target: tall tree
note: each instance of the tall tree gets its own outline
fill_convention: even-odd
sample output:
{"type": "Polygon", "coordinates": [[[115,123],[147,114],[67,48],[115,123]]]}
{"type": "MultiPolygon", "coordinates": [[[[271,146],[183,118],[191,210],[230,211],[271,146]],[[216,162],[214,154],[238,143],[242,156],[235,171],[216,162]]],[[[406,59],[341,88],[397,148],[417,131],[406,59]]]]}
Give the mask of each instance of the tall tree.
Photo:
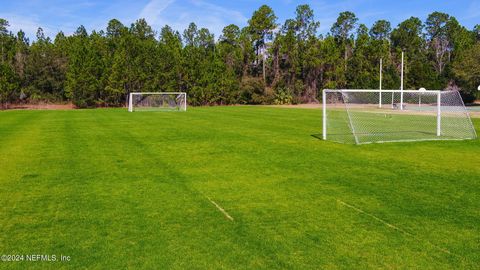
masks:
{"type": "Polygon", "coordinates": [[[447,24],[450,18],[448,14],[443,13],[439,12],[434,12],[429,15],[426,21],[426,28],[428,43],[433,55],[434,67],[437,73],[440,74],[443,72],[444,68],[448,61],[448,56],[447,52],[449,48],[449,42],[447,28],[447,24]]]}
{"type": "Polygon", "coordinates": [[[77,107],[91,107],[104,104],[99,104],[99,98],[104,88],[104,74],[105,68],[103,64],[103,55],[101,50],[102,46],[101,41],[102,37],[94,31],[90,37],[83,26],[80,26],[75,33],[71,40],[71,47],[69,55],[70,61],[67,72],[66,90],[66,94],[77,107]]]}
{"type": "Polygon", "coordinates": [[[423,38],[423,33],[424,25],[420,19],[415,17],[412,17],[402,22],[392,31],[391,38],[398,73],[400,73],[400,55],[403,50],[405,53],[405,88],[417,89],[423,87],[430,89],[434,89],[443,88],[439,84],[438,77],[435,73],[434,66],[427,64],[429,63],[426,49],[426,42],[423,38]]]}
{"type": "Polygon", "coordinates": [[[219,39],[220,41],[221,42],[225,42],[234,45],[238,44],[238,42],[240,35],[240,29],[237,25],[231,24],[223,28],[222,33],[222,34],[219,39]]]}
{"type": "Polygon", "coordinates": [[[187,91],[187,86],[183,84],[184,77],[182,71],[183,56],[182,53],[182,40],[180,34],[167,25],[161,28],[159,45],[157,48],[157,52],[159,59],[162,59],[158,68],[156,80],[159,87],[162,91],[187,91]]]}
{"type": "Polygon", "coordinates": [[[257,66],[261,62],[263,65],[263,70],[262,72],[263,76],[265,82],[266,81],[265,66],[265,61],[263,60],[260,61],[259,58],[261,55],[265,57],[266,50],[265,52],[267,42],[271,40],[273,36],[273,31],[277,26],[276,22],[277,18],[274,12],[270,7],[266,5],[262,5],[259,9],[254,12],[251,19],[248,22],[251,33],[254,41],[254,45],[257,57],[256,62],[257,66]]]}
{"type": "Polygon", "coordinates": [[[322,72],[320,76],[322,81],[322,87],[325,88],[335,89],[336,88],[344,88],[346,85],[346,79],[344,69],[342,53],[342,48],[339,47],[334,37],[328,35],[325,39],[320,42],[320,52],[321,58],[322,72]]]}
{"type": "Polygon", "coordinates": [[[348,87],[356,89],[370,89],[375,88],[376,84],[374,86],[377,70],[375,55],[371,49],[371,40],[368,32],[368,28],[364,24],[360,24],[357,30],[355,45],[353,52],[351,61],[349,63],[349,71],[346,76],[348,81],[348,87]]]}
{"type": "Polygon", "coordinates": [[[242,77],[246,77],[250,72],[251,74],[251,65],[255,58],[256,60],[255,53],[255,52],[253,44],[253,37],[251,33],[251,31],[249,27],[245,27],[241,29],[239,39],[239,43],[242,50],[243,67],[242,68],[242,77]]]}
{"type": "Polygon", "coordinates": [[[369,33],[372,39],[377,40],[386,40],[390,38],[391,29],[391,25],[389,21],[383,20],[379,20],[374,23],[374,24],[370,30],[369,33]]]}
{"type": "MultiPolygon", "coordinates": [[[[241,29],[237,26],[232,24],[227,26],[222,30],[222,34],[216,47],[217,48],[216,53],[217,55],[215,59],[217,67],[223,65],[224,65],[223,72],[221,72],[217,87],[220,89],[221,95],[224,99],[220,101],[223,104],[234,104],[240,102],[240,80],[243,74],[242,60],[242,49],[240,45],[240,35],[241,29]]],[[[222,68],[216,69],[217,71],[222,69],[222,68]]]]}
{"type": "Polygon", "coordinates": [[[29,55],[29,41],[26,37],[24,32],[21,29],[17,34],[16,38],[14,62],[15,72],[17,75],[22,89],[29,85],[29,81],[26,80],[26,76],[27,62],[29,55]]]}
{"type": "Polygon", "coordinates": [[[318,92],[318,81],[320,70],[320,62],[318,58],[318,46],[317,31],[321,24],[315,20],[314,13],[309,5],[299,5],[296,9],[296,25],[298,49],[298,59],[300,72],[300,76],[303,81],[305,91],[299,91],[301,94],[300,102],[318,102],[317,98],[318,92]]]}
{"type": "Polygon", "coordinates": [[[477,41],[480,41],[480,24],[478,24],[474,26],[473,31],[474,34],[477,41]]]}
{"type": "Polygon", "coordinates": [[[219,39],[219,43],[217,45],[218,53],[221,58],[228,68],[232,70],[236,75],[239,79],[242,75],[242,49],[240,45],[240,35],[241,29],[237,26],[232,24],[227,26],[222,30],[222,34],[219,39]]]}
{"type": "Polygon", "coordinates": [[[480,65],[477,63],[480,63],[480,43],[477,42],[475,45],[461,53],[456,61],[453,66],[453,71],[455,75],[458,79],[462,90],[462,93],[467,102],[471,102],[474,101],[477,91],[477,87],[480,86],[480,65]]]}
{"type": "Polygon", "coordinates": [[[128,28],[124,26],[121,22],[116,19],[113,19],[109,21],[107,28],[106,37],[108,46],[106,60],[108,73],[104,92],[105,96],[104,99],[107,104],[115,105],[117,106],[122,104],[125,100],[132,88],[130,84],[131,70],[132,56],[130,52],[132,40],[133,38],[128,28]]]}
{"type": "Polygon", "coordinates": [[[18,88],[18,79],[14,71],[12,64],[12,60],[14,52],[14,48],[15,40],[11,32],[8,31],[9,23],[7,20],[0,18],[0,45],[1,49],[0,70],[0,108],[5,108],[7,103],[7,102],[18,99],[18,93],[14,93],[18,88]]]}
{"type": "Polygon", "coordinates": [[[295,22],[296,20],[297,39],[299,42],[307,40],[311,38],[316,37],[317,31],[320,26],[320,22],[315,21],[314,12],[309,5],[306,4],[297,6],[295,14],[296,15],[295,22]]]}
{"type": "Polygon", "coordinates": [[[373,25],[369,32],[370,38],[370,43],[368,53],[370,64],[373,69],[370,74],[371,78],[372,87],[376,88],[379,84],[380,79],[378,75],[380,69],[379,64],[380,60],[382,60],[382,87],[384,88],[393,89],[398,87],[399,83],[399,75],[397,71],[397,67],[395,64],[395,60],[392,56],[392,52],[390,44],[391,32],[392,31],[390,22],[386,20],[378,20],[373,25]]]}
{"type": "Polygon", "coordinates": [[[355,29],[358,19],[354,13],[349,11],[345,11],[340,13],[336,21],[331,28],[331,32],[334,37],[344,46],[344,63],[345,71],[347,70],[347,66],[348,58],[352,45],[352,41],[351,32],[355,29]]]}
{"type": "Polygon", "coordinates": [[[183,36],[183,40],[186,46],[191,46],[195,47],[198,46],[197,39],[198,41],[198,30],[197,25],[193,22],[189,24],[188,28],[184,30],[183,36]]]}
{"type": "Polygon", "coordinates": [[[6,60],[5,53],[6,38],[8,34],[8,32],[7,28],[9,27],[9,23],[7,20],[0,18],[0,37],[2,37],[2,39],[0,41],[0,51],[2,58],[1,57],[2,65],[6,60]]]}
{"type": "Polygon", "coordinates": [[[124,25],[118,20],[117,19],[113,19],[108,22],[107,30],[106,28],[106,34],[108,38],[117,38],[121,36],[123,34],[126,29],[124,25]]]}
{"type": "Polygon", "coordinates": [[[422,37],[422,33],[424,26],[422,22],[419,18],[415,17],[410,17],[410,18],[400,23],[397,28],[392,31],[391,37],[392,41],[392,45],[401,49],[409,53],[417,53],[423,49],[424,41],[422,37]]]}
{"type": "Polygon", "coordinates": [[[25,93],[32,101],[45,99],[46,98],[54,101],[62,99],[61,94],[63,91],[63,81],[64,79],[59,68],[56,56],[55,55],[54,46],[50,38],[46,36],[42,28],[38,28],[35,42],[33,42],[30,48],[28,60],[26,62],[26,78],[29,82],[29,87],[24,88],[25,93]]]}
{"type": "Polygon", "coordinates": [[[465,50],[468,49],[475,44],[475,34],[468,30],[458,22],[456,18],[450,15],[450,18],[446,25],[447,37],[449,41],[448,54],[449,61],[453,61],[456,55],[461,53],[465,50]]]}

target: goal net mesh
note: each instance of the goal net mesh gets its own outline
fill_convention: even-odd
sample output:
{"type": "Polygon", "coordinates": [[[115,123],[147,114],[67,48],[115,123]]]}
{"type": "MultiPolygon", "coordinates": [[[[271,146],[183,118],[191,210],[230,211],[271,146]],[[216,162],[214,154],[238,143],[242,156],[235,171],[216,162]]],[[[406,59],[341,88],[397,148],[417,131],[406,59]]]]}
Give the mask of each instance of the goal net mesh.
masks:
{"type": "Polygon", "coordinates": [[[474,139],[476,134],[470,118],[458,91],[409,91],[387,90],[383,91],[375,90],[362,91],[358,90],[326,90],[324,103],[326,116],[326,139],[346,143],[353,143],[357,144],[402,141],[474,139]]]}
{"type": "Polygon", "coordinates": [[[130,96],[129,107],[129,111],[186,111],[186,93],[132,93],[130,96]]]}

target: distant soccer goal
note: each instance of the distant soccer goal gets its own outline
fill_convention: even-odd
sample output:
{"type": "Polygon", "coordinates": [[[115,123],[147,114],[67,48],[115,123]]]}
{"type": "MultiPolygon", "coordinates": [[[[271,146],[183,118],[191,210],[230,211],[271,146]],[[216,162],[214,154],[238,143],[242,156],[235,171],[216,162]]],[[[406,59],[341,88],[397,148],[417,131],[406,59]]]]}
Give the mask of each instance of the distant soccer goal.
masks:
{"type": "Polygon", "coordinates": [[[138,92],[134,93],[130,93],[128,103],[128,112],[141,111],[186,111],[187,107],[187,97],[186,93],[180,92],[138,92]]]}
{"type": "Polygon", "coordinates": [[[323,93],[323,139],[347,143],[363,144],[402,141],[447,140],[475,139],[477,136],[468,112],[458,91],[454,91],[400,90],[331,90],[325,89],[323,93]]]}

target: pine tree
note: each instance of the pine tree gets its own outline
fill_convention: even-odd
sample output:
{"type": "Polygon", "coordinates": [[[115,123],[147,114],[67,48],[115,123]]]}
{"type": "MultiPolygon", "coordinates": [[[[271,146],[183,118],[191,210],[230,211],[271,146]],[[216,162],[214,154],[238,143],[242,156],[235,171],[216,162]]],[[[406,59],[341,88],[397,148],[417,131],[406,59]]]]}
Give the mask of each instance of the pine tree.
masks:
{"type": "Polygon", "coordinates": [[[266,5],[262,5],[259,9],[254,12],[251,19],[248,22],[249,26],[248,28],[252,36],[254,42],[254,46],[256,55],[256,59],[255,63],[258,69],[261,64],[263,68],[261,72],[263,75],[264,82],[266,81],[265,66],[265,59],[260,59],[265,56],[267,43],[272,39],[273,35],[273,31],[277,26],[276,22],[277,18],[274,12],[270,7],[266,5]]]}

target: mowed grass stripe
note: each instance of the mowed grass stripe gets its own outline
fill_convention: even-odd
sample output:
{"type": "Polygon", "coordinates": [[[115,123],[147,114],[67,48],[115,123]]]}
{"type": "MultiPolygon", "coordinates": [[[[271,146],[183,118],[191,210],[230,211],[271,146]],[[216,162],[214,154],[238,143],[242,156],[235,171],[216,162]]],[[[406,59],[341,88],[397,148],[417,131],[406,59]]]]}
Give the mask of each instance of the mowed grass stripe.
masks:
{"type": "MultiPolygon", "coordinates": [[[[219,254],[224,253],[224,249],[214,249],[219,244],[218,240],[223,238],[226,242],[228,233],[220,230],[222,219],[215,209],[211,207],[206,199],[193,191],[189,190],[188,183],[181,175],[172,168],[172,164],[163,161],[165,150],[155,144],[147,144],[143,141],[131,136],[130,132],[118,134],[109,134],[108,138],[113,138],[107,145],[118,143],[126,147],[122,150],[129,153],[131,159],[138,159],[140,165],[149,168],[147,176],[139,175],[146,177],[145,182],[139,183],[145,187],[143,198],[137,203],[141,205],[146,198],[148,203],[153,200],[159,202],[155,209],[146,209],[158,214],[157,219],[153,224],[148,220],[140,218],[139,222],[143,223],[146,228],[159,229],[160,224],[162,232],[171,231],[167,241],[163,241],[154,234],[149,235],[154,238],[149,240],[148,235],[136,235],[137,239],[143,239],[147,242],[162,243],[166,247],[161,253],[169,257],[174,266],[181,261],[180,265],[187,266],[198,260],[197,256],[204,257],[208,254],[215,257],[219,254]],[[169,184],[161,186],[165,190],[155,190],[155,186],[147,183],[153,179],[156,185],[159,181],[169,184]],[[196,237],[203,240],[197,243],[190,240],[196,237]],[[165,196],[172,192],[174,197],[165,196]],[[185,262],[185,257],[191,258],[185,262]],[[148,160],[141,160],[147,156],[148,160]],[[132,144],[131,150],[128,142],[132,144]],[[158,178],[159,173],[162,178],[158,178]],[[153,198],[148,195],[152,194],[153,198]]],[[[111,157],[117,157],[115,153],[107,151],[107,155],[111,157]]],[[[100,129],[97,133],[103,134],[104,130],[100,129]]],[[[158,251],[158,246],[154,246],[154,250],[158,251]]],[[[258,256],[252,252],[251,256],[258,256]]],[[[221,259],[218,263],[222,263],[221,259]]]]}
{"type": "MultiPolygon", "coordinates": [[[[156,264],[146,264],[168,267],[175,266],[190,248],[183,238],[189,236],[188,230],[198,230],[202,225],[202,221],[196,216],[199,207],[207,202],[199,202],[194,193],[188,191],[181,176],[162,164],[158,158],[162,153],[155,152],[136,137],[127,136],[128,132],[117,132],[101,125],[106,117],[102,114],[95,120],[97,128],[95,132],[86,136],[97,142],[92,149],[92,155],[99,155],[100,164],[90,164],[95,168],[101,167],[99,175],[109,176],[109,171],[119,171],[118,175],[113,179],[92,183],[93,187],[97,189],[96,193],[105,194],[102,204],[105,208],[103,215],[112,220],[113,226],[123,229],[108,236],[112,243],[107,247],[103,256],[110,254],[113,260],[111,265],[121,267],[127,263],[132,267],[145,267],[145,254],[159,253],[159,257],[155,259],[156,264]],[[134,169],[140,167],[146,169],[142,172],[134,169]],[[124,258],[119,260],[113,258],[124,258]]],[[[96,244],[100,245],[104,242],[99,239],[96,244]]]]}
{"type": "MultiPolygon", "coordinates": [[[[225,260],[229,260],[232,266],[237,264],[239,260],[249,259],[248,262],[253,264],[252,267],[285,267],[288,260],[283,261],[272,254],[276,254],[270,249],[272,249],[262,235],[252,232],[254,234],[238,234],[238,230],[236,230],[228,237],[236,241],[230,244],[230,248],[237,250],[244,254],[242,259],[241,259],[236,256],[221,256],[217,259],[225,260]],[[244,239],[242,240],[238,240],[238,236],[244,239]]],[[[170,154],[174,157],[180,154],[179,160],[182,160],[180,155],[188,155],[183,159],[185,163],[174,163],[173,166],[177,166],[184,169],[192,167],[196,167],[185,162],[189,161],[190,156],[196,157],[195,152],[191,153],[192,149],[196,149],[196,143],[200,142],[192,141],[190,147],[187,145],[170,154]]],[[[176,131],[183,133],[187,132],[195,134],[205,132],[205,127],[201,125],[195,125],[188,122],[182,123],[177,121],[177,125],[180,125],[176,131]]],[[[203,175],[207,181],[216,181],[219,176],[218,174],[212,175],[203,168],[216,168],[216,164],[209,164],[207,167],[206,164],[200,164],[201,171],[197,171],[197,175],[203,175]]],[[[206,180],[201,180],[202,185],[197,185],[200,189],[204,190],[207,195],[210,191],[203,186],[206,180]]],[[[225,253],[225,251],[218,250],[214,253],[219,254],[225,253]]],[[[162,135],[160,131],[160,135],[151,135],[154,136],[159,136],[158,140],[161,140],[162,135]]],[[[191,178],[192,182],[199,179],[193,176],[191,178]]],[[[245,227],[241,224],[234,224],[238,227],[245,227]]],[[[155,153],[160,156],[163,151],[160,151],[155,153]]],[[[223,133],[217,134],[218,137],[223,137],[223,133]]],[[[200,157],[206,158],[199,153],[200,157]]],[[[223,198],[223,196],[219,196],[218,198],[223,198]]],[[[202,141],[199,145],[203,145],[202,141]]],[[[212,145],[208,148],[216,146],[212,145]]],[[[175,132],[170,129],[169,131],[175,132]]]]}
{"type": "MultiPolygon", "coordinates": [[[[431,172],[426,171],[422,172],[427,175],[431,172]]],[[[367,184],[368,186],[368,183],[362,182],[363,184],[367,184]]],[[[388,183],[391,184],[391,182],[388,183]]],[[[365,164],[368,165],[370,164],[365,164]]],[[[401,180],[403,179],[398,179],[401,180]]],[[[384,178],[383,180],[385,180],[384,178]]]]}
{"type": "MultiPolygon", "coordinates": [[[[18,135],[15,140],[21,147],[12,146],[8,148],[11,153],[0,174],[0,184],[7,189],[2,194],[1,198],[10,198],[6,201],[1,200],[3,208],[1,221],[2,235],[3,237],[0,247],[4,252],[15,252],[15,254],[26,254],[48,251],[58,235],[64,233],[58,229],[62,221],[58,219],[64,200],[65,190],[58,190],[57,177],[60,172],[57,166],[61,166],[61,162],[52,167],[51,155],[61,155],[63,151],[57,151],[64,145],[58,143],[59,139],[57,132],[51,132],[51,116],[56,116],[56,113],[38,112],[14,112],[21,114],[25,113],[33,122],[18,128],[18,135]],[[17,176],[13,181],[8,181],[7,176],[17,176]],[[12,237],[13,232],[17,237],[12,237]]],[[[8,266],[3,266],[11,269],[13,265],[19,269],[25,269],[26,264],[22,263],[8,266]]],[[[39,268],[46,267],[39,264],[35,267],[39,268]]],[[[65,247],[64,242],[60,246],[65,247]]]]}
{"type": "MultiPolygon", "coordinates": [[[[276,266],[279,262],[281,265],[285,265],[285,262],[289,262],[287,258],[285,258],[283,264],[281,259],[271,255],[276,253],[271,251],[271,247],[269,247],[269,241],[261,234],[256,232],[254,229],[251,233],[247,234],[239,234],[237,233],[232,236],[235,240],[239,235],[246,238],[237,242],[240,243],[244,243],[248,244],[249,249],[254,250],[257,255],[255,261],[257,262],[256,266],[261,265],[265,265],[263,257],[269,257],[269,263],[276,266]]],[[[196,173],[204,176],[204,177],[213,181],[216,179],[217,175],[212,175],[207,171],[201,171],[196,173]]],[[[186,132],[196,134],[197,130],[192,130],[192,128],[183,129],[181,128],[177,130],[180,132],[186,132]]],[[[199,167],[200,169],[205,167],[210,168],[216,168],[216,164],[201,164],[199,167]]],[[[185,168],[194,167],[187,164],[180,164],[180,166],[185,168]]],[[[205,127],[199,126],[199,132],[205,130],[205,127]]],[[[195,144],[189,149],[195,149],[195,144]]],[[[219,137],[226,138],[220,133],[219,137]]],[[[191,156],[195,156],[195,153],[191,153],[191,156]]],[[[219,196],[220,199],[224,196],[219,196]]],[[[205,156],[200,156],[203,157],[205,160],[205,156]]],[[[152,136],[156,136],[154,133],[152,136]]],[[[174,138],[171,140],[175,140],[174,138]]]]}
{"type": "MultiPolygon", "coordinates": [[[[361,184],[362,184],[366,186],[370,183],[361,182],[361,184]]],[[[374,175],[379,172],[377,170],[374,174],[373,172],[372,175],[374,175]]],[[[388,182],[388,184],[391,184],[391,182],[388,182]]],[[[428,174],[428,172],[423,172],[426,173],[428,174]]],[[[385,179],[382,180],[385,181],[385,179]]],[[[399,180],[401,180],[400,178],[399,180]]]]}

